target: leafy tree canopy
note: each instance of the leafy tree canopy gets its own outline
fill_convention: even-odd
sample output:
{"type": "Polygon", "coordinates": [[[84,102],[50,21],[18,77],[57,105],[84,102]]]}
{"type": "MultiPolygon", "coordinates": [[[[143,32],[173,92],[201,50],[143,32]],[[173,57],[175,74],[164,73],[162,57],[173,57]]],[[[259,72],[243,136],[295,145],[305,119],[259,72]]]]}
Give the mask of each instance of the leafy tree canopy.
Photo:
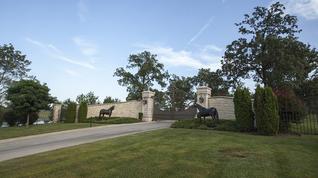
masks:
{"type": "Polygon", "coordinates": [[[221,70],[219,70],[219,69],[214,72],[209,69],[202,69],[204,68],[200,69],[199,70],[197,75],[193,77],[193,84],[196,85],[202,85],[207,84],[212,90],[212,95],[218,96],[219,95],[228,95],[229,93],[228,91],[230,87],[230,83],[223,78],[223,75],[221,70]]]}
{"type": "Polygon", "coordinates": [[[84,102],[90,105],[91,104],[97,104],[98,102],[98,98],[100,97],[96,96],[95,96],[94,92],[91,91],[86,94],[84,94],[78,95],[76,99],[77,103],[79,103],[79,104],[84,102]]]}
{"type": "Polygon", "coordinates": [[[152,54],[147,51],[139,53],[130,55],[128,60],[128,64],[125,69],[122,67],[116,69],[114,75],[120,78],[118,81],[119,85],[127,87],[128,95],[126,100],[140,100],[141,98],[142,91],[147,90],[147,89],[152,90],[155,83],[162,87],[166,87],[166,82],[165,82],[168,77],[168,72],[164,70],[164,65],[157,60],[157,55],[152,54]]]}
{"type": "Polygon", "coordinates": [[[318,55],[316,50],[309,47],[311,46],[298,41],[296,34],[301,32],[297,24],[297,17],[285,13],[285,7],[278,2],[273,4],[269,8],[263,7],[256,7],[251,15],[246,14],[243,21],[237,24],[239,31],[244,37],[234,41],[226,47],[226,50],[222,62],[222,69],[230,80],[236,85],[240,83],[240,79],[252,78],[257,82],[263,83],[265,86],[269,86],[275,88],[284,85],[292,85],[296,87],[312,73],[317,73],[317,67],[318,55]]]}
{"type": "MultiPolygon", "coordinates": [[[[45,83],[42,85],[39,81],[35,80],[19,80],[21,81],[13,82],[13,83],[8,89],[6,99],[11,102],[10,103],[10,107],[14,109],[15,111],[28,116],[29,119],[29,113],[37,112],[42,109],[47,109],[49,108],[49,104],[54,102],[55,100],[54,98],[50,96],[49,91],[50,90],[45,83]]],[[[27,122],[27,126],[28,124],[30,122],[27,122]]]]}
{"type": "Polygon", "coordinates": [[[27,76],[27,73],[31,70],[28,68],[31,63],[31,61],[27,60],[25,55],[23,55],[20,51],[16,50],[15,49],[12,44],[8,44],[8,45],[4,44],[2,47],[0,44],[0,104],[3,103],[5,94],[8,87],[14,80],[21,79],[27,76]]]}
{"type": "Polygon", "coordinates": [[[179,77],[175,75],[174,75],[170,78],[169,83],[169,85],[167,89],[166,95],[167,105],[168,103],[168,108],[175,111],[177,110],[184,109],[192,103],[194,102],[195,98],[195,94],[193,90],[192,79],[193,78],[187,77],[179,77]]]}

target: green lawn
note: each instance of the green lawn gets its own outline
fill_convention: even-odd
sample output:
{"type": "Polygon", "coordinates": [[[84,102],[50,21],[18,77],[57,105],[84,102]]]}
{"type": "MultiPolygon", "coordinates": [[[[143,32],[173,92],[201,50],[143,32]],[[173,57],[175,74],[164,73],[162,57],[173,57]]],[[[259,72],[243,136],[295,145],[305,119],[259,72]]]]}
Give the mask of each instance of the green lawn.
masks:
{"type": "MultiPolygon", "coordinates": [[[[30,125],[29,128],[23,127],[16,127],[0,128],[0,139],[14,138],[15,137],[26,136],[38,134],[53,132],[67,130],[76,129],[81,128],[90,127],[89,123],[60,123],[59,124],[55,124],[35,125],[30,125]]],[[[94,124],[91,126],[98,126],[101,124],[94,124]]]]}
{"type": "Polygon", "coordinates": [[[259,136],[240,133],[206,130],[182,129],[165,129],[161,130],[128,136],[67,148],[26,157],[7,161],[0,163],[0,173],[1,177],[66,177],[70,178],[77,177],[192,177],[258,177],[275,178],[310,177],[314,178],[318,177],[318,136],[312,136],[308,135],[300,136],[278,136],[274,137],[266,136],[259,136]]]}
{"type": "MultiPolygon", "coordinates": [[[[30,125],[29,128],[23,127],[18,127],[0,128],[0,140],[3,139],[12,138],[16,137],[33,135],[45,133],[55,132],[59,131],[75,129],[82,128],[90,127],[90,123],[58,123],[60,124],[55,124],[35,125],[30,125]]],[[[99,126],[107,124],[123,124],[140,122],[140,120],[133,118],[123,118],[116,117],[105,120],[94,121],[94,123],[92,123],[92,126],[99,126]]]]}

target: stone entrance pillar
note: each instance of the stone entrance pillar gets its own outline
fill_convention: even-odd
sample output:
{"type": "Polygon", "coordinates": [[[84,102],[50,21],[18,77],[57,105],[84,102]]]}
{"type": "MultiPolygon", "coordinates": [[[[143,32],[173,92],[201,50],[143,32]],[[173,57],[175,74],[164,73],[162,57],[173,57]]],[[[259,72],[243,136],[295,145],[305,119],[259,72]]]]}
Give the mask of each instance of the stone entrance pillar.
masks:
{"type": "Polygon", "coordinates": [[[143,91],[142,94],[142,107],[143,119],[141,120],[148,122],[152,121],[153,119],[154,102],[154,98],[155,92],[149,91],[143,91]]]}
{"type": "Polygon", "coordinates": [[[60,104],[55,104],[53,107],[53,122],[56,123],[58,122],[60,118],[61,110],[62,105],[60,104]]]}
{"type": "Polygon", "coordinates": [[[199,86],[197,89],[197,103],[206,108],[208,108],[208,100],[211,96],[211,88],[210,88],[207,86],[199,86]]]}

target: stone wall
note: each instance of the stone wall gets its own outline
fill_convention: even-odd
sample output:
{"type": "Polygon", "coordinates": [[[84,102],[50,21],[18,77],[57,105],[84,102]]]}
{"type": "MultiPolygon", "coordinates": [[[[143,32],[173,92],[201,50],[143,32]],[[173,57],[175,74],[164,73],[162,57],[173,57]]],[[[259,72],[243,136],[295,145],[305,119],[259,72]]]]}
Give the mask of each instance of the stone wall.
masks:
{"type": "Polygon", "coordinates": [[[214,96],[210,98],[209,99],[209,107],[215,107],[218,111],[219,117],[220,119],[233,120],[235,119],[234,108],[234,106],[233,97],[221,96],[214,96]]]}
{"type": "Polygon", "coordinates": [[[115,108],[112,113],[112,117],[127,117],[138,118],[138,113],[141,112],[142,112],[142,102],[140,101],[127,101],[129,102],[112,103],[106,104],[88,105],[88,107],[87,118],[92,117],[99,116],[99,113],[101,109],[107,109],[111,107],[111,106],[115,106],[115,108]]]}

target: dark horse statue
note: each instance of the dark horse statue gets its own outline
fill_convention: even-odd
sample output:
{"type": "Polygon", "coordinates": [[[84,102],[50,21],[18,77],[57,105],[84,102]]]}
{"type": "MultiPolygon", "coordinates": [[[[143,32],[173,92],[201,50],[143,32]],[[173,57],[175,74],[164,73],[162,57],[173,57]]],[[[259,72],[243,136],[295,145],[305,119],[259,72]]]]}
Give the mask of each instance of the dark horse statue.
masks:
{"type": "Polygon", "coordinates": [[[108,109],[101,109],[99,115],[99,119],[102,117],[100,116],[104,117],[104,115],[108,115],[109,117],[110,118],[112,114],[113,109],[114,111],[115,106],[113,106],[108,109]]]}
{"type": "Polygon", "coordinates": [[[197,116],[200,120],[202,116],[205,119],[206,116],[211,116],[213,120],[218,120],[219,118],[218,112],[216,108],[212,107],[210,108],[206,108],[196,103],[194,105],[199,111],[197,115],[197,116]]]}

